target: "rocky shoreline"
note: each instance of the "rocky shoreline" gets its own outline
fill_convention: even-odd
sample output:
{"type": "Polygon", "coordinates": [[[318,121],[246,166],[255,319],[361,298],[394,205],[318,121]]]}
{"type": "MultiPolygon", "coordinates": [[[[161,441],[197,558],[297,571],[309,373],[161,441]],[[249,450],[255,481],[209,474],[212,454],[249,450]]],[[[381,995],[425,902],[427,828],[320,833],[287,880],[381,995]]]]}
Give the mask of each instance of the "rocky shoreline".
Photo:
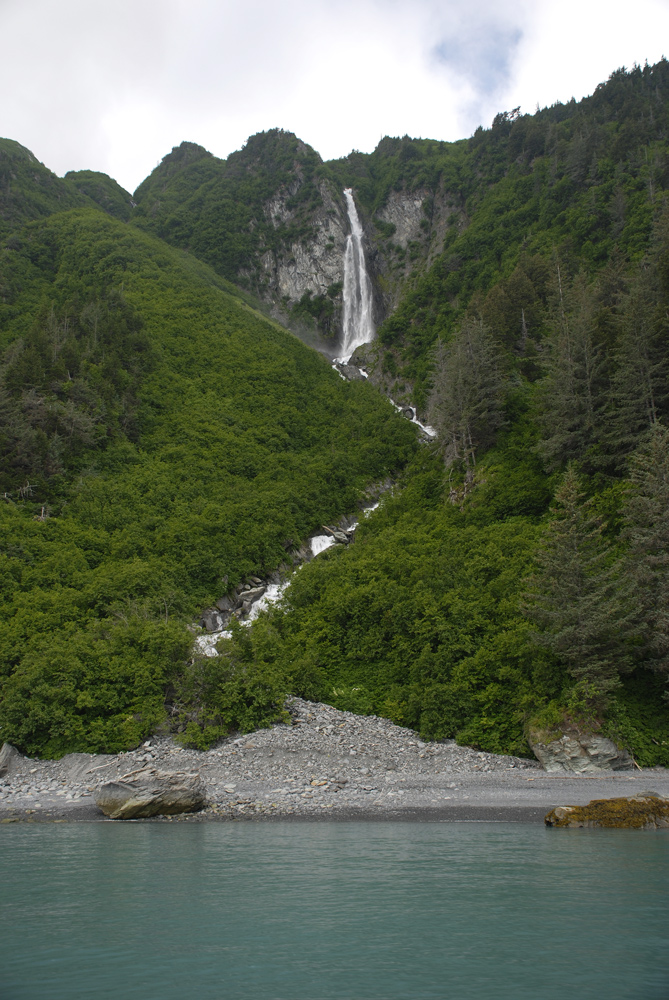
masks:
{"type": "Polygon", "coordinates": [[[537,761],[480,752],[451,742],[423,742],[414,732],[377,717],[357,716],[326,705],[291,698],[287,704],[291,723],[228,738],[207,752],[183,749],[170,736],[151,739],[138,749],[117,755],[70,754],[58,761],[33,760],[5,750],[0,763],[0,821],[107,821],[95,803],[95,792],[103,783],[151,766],[163,772],[199,774],[206,787],[207,805],[200,813],[156,818],[142,822],[191,822],[251,819],[377,819],[542,821],[546,812],[566,799],[583,805],[592,798],[649,791],[669,796],[669,769],[660,769],[581,776],[548,774],[537,761]]]}

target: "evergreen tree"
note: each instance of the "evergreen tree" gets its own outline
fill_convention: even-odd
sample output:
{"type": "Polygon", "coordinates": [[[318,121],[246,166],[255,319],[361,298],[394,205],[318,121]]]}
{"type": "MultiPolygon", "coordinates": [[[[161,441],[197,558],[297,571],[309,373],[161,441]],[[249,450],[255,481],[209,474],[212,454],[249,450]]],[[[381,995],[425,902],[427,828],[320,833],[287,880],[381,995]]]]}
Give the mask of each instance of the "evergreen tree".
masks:
{"type": "Polygon", "coordinates": [[[606,355],[597,335],[596,318],[598,306],[596,289],[588,285],[585,276],[579,275],[570,287],[565,289],[559,266],[556,273],[557,286],[553,305],[551,351],[548,374],[542,383],[540,396],[543,437],[539,450],[547,469],[553,470],[572,460],[583,458],[596,441],[601,423],[601,413],[606,385],[606,355]]]}
{"type": "Polygon", "coordinates": [[[630,599],[630,589],[622,574],[620,562],[615,560],[602,535],[602,523],[593,516],[583,496],[573,462],[568,468],[556,493],[553,517],[547,525],[537,556],[538,571],[530,580],[530,590],[525,599],[524,613],[537,627],[533,640],[551,651],[575,679],[578,693],[595,709],[604,708],[607,694],[619,684],[619,674],[631,667],[630,643],[634,630],[634,611],[630,599]]]}
{"type": "Polygon", "coordinates": [[[666,315],[658,311],[659,285],[657,270],[654,266],[644,265],[640,269],[622,305],[621,328],[618,345],[614,355],[614,367],[608,397],[606,427],[603,437],[604,462],[620,473],[627,457],[667,411],[669,400],[669,358],[666,345],[666,315]]]}
{"type": "Polygon", "coordinates": [[[640,610],[647,662],[655,670],[669,673],[669,431],[660,424],[655,424],[647,441],[632,457],[630,464],[633,487],[628,497],[626,516],[627,525],[626,534],[629,542],[628,563],[629,576],[633,580],[640,610]]]}
{"type": "Polygon", "coordinates": [[[475,454],[478,447],[491,445],[497,430],[503,422],[503,408],[505,381],[499,351],[488,328],[480,320],[466,319],[448,344],[439,341],[433,355],[434,365],[429,403],[429,416],[443,443],[448,461],[463,459],[466,465],[475,464],[475,454]]]}

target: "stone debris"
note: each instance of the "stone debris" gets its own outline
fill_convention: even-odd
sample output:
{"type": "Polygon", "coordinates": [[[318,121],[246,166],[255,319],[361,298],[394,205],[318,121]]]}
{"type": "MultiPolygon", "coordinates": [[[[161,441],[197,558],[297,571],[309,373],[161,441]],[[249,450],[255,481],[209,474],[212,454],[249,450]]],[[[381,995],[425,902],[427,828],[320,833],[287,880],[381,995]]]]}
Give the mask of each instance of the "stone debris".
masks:
{"type": "Polygon", "coordinates": [[[630,796],[593,800],[583,806],[559,806],[550,811],[545,818],[545,824],[550,827],[567,828],[615,828],[656,829],[669,827],[669,799],[651,791],[630,796]]]}
{"type": "Polygon", "coordinates": [[[56,809],[60,804],[94,803],[94,794],[104,785],[149,767],[168,774],[188,772],[201,775],[208,802],[206,812],[229,816],[259,815],[315,815],[325,810],[374,812],[403,808],[409,800],[436,807],[452,797],[459,775],[542,773],[537,761],[486,753],[456,745],[454,741],[425,742],[413,731],[376,716],[359,716],[322,704],[291,697],[286,705],[291,721],[245,735],[233,734],[207,752],[184,749],[171,737],[155,737],[134,750],[116,755],[73,754],[56,761],[37,761],[17,755],[13,772],[0,780],[0,809],[56,809]]]}

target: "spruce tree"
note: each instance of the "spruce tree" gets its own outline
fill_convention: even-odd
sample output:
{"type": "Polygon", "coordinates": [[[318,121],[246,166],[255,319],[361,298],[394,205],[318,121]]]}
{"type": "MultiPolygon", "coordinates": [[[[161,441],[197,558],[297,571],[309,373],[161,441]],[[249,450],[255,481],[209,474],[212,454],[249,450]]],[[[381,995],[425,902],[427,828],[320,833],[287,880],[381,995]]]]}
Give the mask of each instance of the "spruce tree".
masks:
{"type": "Polygon", "coordinates": [[[635,627],[634,608],[630,601],[630,588],[623,575],[620,561],[615,560],[602,535],[602,524],[592,513],[583,495],[573,462],[568,467],[556,493],[552,519],[548,522],[536,558],[538,569],[531,579],[523,610],[525,614],[537,627],[533,640],[551,651],[574,678],[579,695],[595,710],[604,708],[608,694],[619,684],[619,675],[631,667],[630,643],[635,627]]]}
{"type": "Polygon", "coordinates": [[[669,353],[666,346],[666,319],[658,311],[659,286],[655,268],[645,266],[640,269],[622,306],[620,336],[614,355],[614,370],[609,391],[606,426],[603,436],[603,461],[619,473],[623,470],[626,458],[667,410],[669,403],[669,353]]]}
{"type": "Polygon", "coordinates": [[[496,432],[503,422],[505,379],[499,351],[487,326],[481,320],[465,319],[461,327],[446,345],[440,340],[433,354],[434,365],[428,411],[430,420],[438,432],[446,453],[447,461],[462,459],[466,465],[475,464],[475,453],[479,447],[492,445],[496,432]]]}
{"type": "Polygon", "coordinates": [[[629,577],[633,580],[639,608],[645,646],[644,651],[647,664],[657,671],[669,672],[669,430],[660,424],[655,424],[646,443],[639,448],[630,460],[630,476],[633,486],[628,496],[626,515],[626,536],[629,543],[627,562],[629,577]]]}
{"type": "Polygon", "coordinates": [[[597,332],[596,318],[598,309],[597,290],[588,284],[585,276],[579,275],[570,287],[566,288],[558,265],[556,272],[556,287],[550,324],[552,329],[548,373],[541,383],[540,398],[543,439],[538,449],[548,470],[558,469],[569,461],[582,459],[597,440],[606,386],[606,355],[597,332]]]}

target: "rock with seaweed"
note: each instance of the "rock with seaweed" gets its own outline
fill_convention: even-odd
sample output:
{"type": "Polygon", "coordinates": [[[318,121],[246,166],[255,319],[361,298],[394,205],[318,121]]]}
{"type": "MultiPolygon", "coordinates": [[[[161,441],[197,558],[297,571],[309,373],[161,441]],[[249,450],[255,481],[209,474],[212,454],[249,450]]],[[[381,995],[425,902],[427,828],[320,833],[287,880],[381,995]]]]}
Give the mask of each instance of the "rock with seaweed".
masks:
{"type": "Polygon", "coordinates": [[[646,791],[634,796],[593,800],[585,806],[559,806],[549,812],[545,818],[545,824],[550,827],[571,828],[613,828],[650,829],[669,828],[669,800],[652,791],[646,791]]]}

